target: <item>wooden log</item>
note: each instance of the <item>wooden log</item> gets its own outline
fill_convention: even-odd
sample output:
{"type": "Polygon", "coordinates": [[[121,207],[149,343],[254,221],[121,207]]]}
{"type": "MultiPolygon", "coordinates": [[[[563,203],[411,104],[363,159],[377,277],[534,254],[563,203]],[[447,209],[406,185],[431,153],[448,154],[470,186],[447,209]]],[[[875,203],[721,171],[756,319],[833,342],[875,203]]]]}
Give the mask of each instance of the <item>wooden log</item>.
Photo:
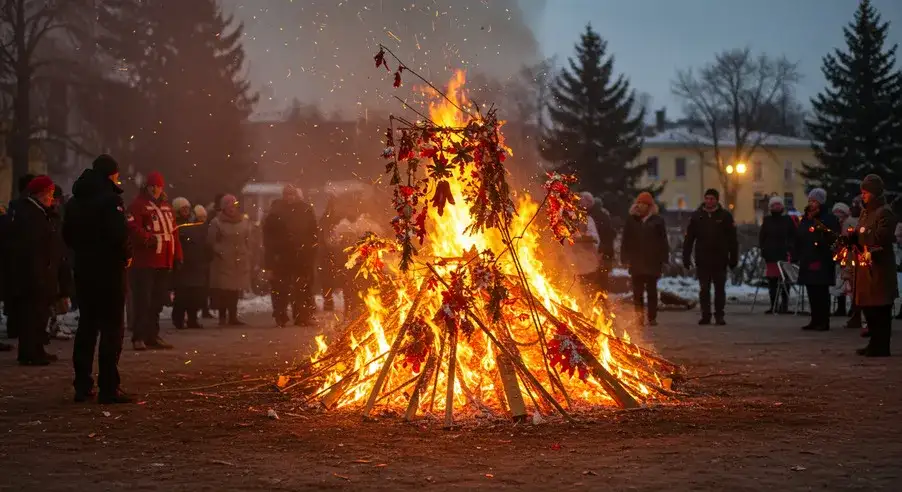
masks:
{"type": "Polygon", "coordinates": [[[591,353],[584,357],[595,378],[620,407],[626,409],[632,409],[639,408],[639,404],[636,400],[624,387],[617,378],[616,378],[602,366],[598,360],[591,353]]]}
{"type": "Polygon", "coordinates": [[[424,392],[428,383],[431,378],[431,374],[436,364],[436,357],[433,350],[428,357],[422,372],[419,377],[409,400],[407,409],[405,413],[405,420],[410,421],[415,420],[419,407],[421,394],[424,392]]]}
{"type": "Polygon", "coordinates": [[[393,342],[386,359],[383,364],[378,377],[370,393],[369,398],[364,409],[363,414],[365,418],[369,416],[379,396],[379,394],[392,368],[392,364],[409,327],[413,316],[419,307],[423,294],[427,289],[428,279],[424,279],[414,300],[393,342]]]}
{"type": "Polygon", "coordinates": [[[455,383],[457,356],[457,330],[451,329],[449,335],[449,357],[447,375],[446,401],[444,423],[444,428],[449,428],[453,426],[454,387],[455,383]]]}
{"type": "Polygon", "coordinates": [[[516,369],[510,359],[505,354],[496,354],[496,365],[498,368],[503,390],[512,419],[518,422],[526,420],[527,416],[527,412],[524,399],[521,391],[516,373],[516,369]]]}

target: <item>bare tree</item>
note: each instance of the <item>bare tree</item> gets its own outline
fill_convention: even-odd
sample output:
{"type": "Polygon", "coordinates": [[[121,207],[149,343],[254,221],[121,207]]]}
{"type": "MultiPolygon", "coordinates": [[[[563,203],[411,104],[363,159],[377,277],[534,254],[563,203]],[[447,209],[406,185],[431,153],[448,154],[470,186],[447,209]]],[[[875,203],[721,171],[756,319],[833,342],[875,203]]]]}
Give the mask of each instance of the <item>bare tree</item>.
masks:
{"type": "Polygon", "coordinates": [[[687,118],[694,124],[691,132],[686,132],[684,138],[698,149],[701,162],[716,169],[728,205],[734,205],[740,185],[736,175],[728,172],[738,163],[745,162],[774,135],[773,109],[780,107],[800,79],[797,64],[789,61],[784,57],[772,58],[765,54],[753,55],[749,48],[724,51],[716,56],[713,62],[697,70],[689,69],[679,71],[672,85],[672,93],[682,99],[687,118]]]}
{"type": "Polygon", "coordinates": [[[2,82],[3,96],[11,111],[5,114],[10,120],[9,132],[5,135],[9,156],[12,161],[13,191],[20,177],[28,173],[30,151],[35,140],[46,138],[48,134],[46,126],[35,110],[34,101],[40,94],[36,84],[46,70],[61,61],[51,54],[57,50],[48,50],[48,43],[52,43],[53,36],[63,33],[67,28],[72,12],[85,6],[82,2],[71,0],[66,1],[50,0],[4,0],[0,10],[0,78],[2,82]]]}

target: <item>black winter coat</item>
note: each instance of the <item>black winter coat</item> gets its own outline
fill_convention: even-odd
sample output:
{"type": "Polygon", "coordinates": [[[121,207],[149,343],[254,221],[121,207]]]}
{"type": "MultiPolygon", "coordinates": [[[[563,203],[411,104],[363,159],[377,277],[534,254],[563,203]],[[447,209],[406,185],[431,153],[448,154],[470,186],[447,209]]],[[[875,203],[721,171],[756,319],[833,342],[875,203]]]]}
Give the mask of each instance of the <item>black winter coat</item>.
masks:
{"type": "Polygon", "coordinates": [[[264,220],[262,228],[264,248],[264,269],[278,271],[287,271],[308,270],[316,266],[318,239],[316,217],[312,206],[300,200],[292,202],[277,199],[272,205],[269,213],[264,220]]]}
{"type": "Polygon", "coordinates": [[[74,267],[80,297],[90,295],[92,290],[108,293],[112,289],[113,293],[124,295],[125,283],[125,270],[132,256],[124,204],[121,196],[122,190],[107,177],[88,169],[73,184],[73,195],[66,205],[63,235],[66,243],[72,251],[74,267]]]}
{"type": "Polygon", "coordinates": [[[856,231],[859,245],[865,248],[870,254],[870,261],[856,267],[855,292],[855,301],[857,306],[872,307],[892,305],[899,294],[894,251],[893,246],[895,242],[895,230],[897,219],[890,206],[881,203],[872,208],[865,207],[859,220],[856,231]]]}
{"type": "Polygon", "coordinates": [[[658,214],[651,214],[645,220],[635,215],[630,215],[624,226],[621,248],[621,261],[628,266],[631,275],[641,275],[658,277],[662,275],[663,266],[669,261],[669,246],[665,221],[658,214]]]}
{"type": "Polygon", "coordinates": [[[791,217],[783,213],[777,214],[773,213],[764,217],[759,233],[759,246],[763,260],[768,263],[774,263],[780,261],[788,261],[792,254],[795,242],[796,230],[795,224],[791,217]]]}
{"type": "Polygon", "coordinates": [[[60,222],[53,208],[46,208],[36,200],[28,198],[16,207],[11,217],[10,279],[15,279],[8,284],[13,297],[25,297],[44,300],[51,302],[70,295],[71,279],[69,266],[66,261],[66,250],[59,228],[60,222]]]}
{"type": "Polygon", "coordinates": [[[800,269],[798,281],[799,285],[808,285],[831,286],[836,284],[836,275],[833,246],[840,231],[840,225],[837,217],[821,208],[818,216],[812,219],[805,213],[797,229],[795,248],[795,255],[800,269]],[[824,227],[833,232],[824,231],[824,227]]]}
{"type": "Polygon", "coordinates": [[[178,232],[184,260],[174,268],[173,275],[173,284],[175,288],[202,288],[208,286],[211,253],[207,244],[208,224],[184,224],[179,224],[178,232]]]}
{"type": "Polygon", "coordinates": [[[594,221],[599,238],[598,251],[601,256],[603,265],[610,269],[615,253],[614,245],[617,233],[614,227],[610,215],[600,204],[596,203],[588,211],[589,218],[594,221]]]}
{"type": "Polygon", "coordinates": [[[719,204],[716,209],[709,212],[702,206],[695,211],[690,219],[684,240],[683,249],[683,259],[684,265],[691,265],[694,251],[695,263],[699,269],[723,269],[735,267],[738,262],[738,244],[736,228],[732,215],[719,204]]]}

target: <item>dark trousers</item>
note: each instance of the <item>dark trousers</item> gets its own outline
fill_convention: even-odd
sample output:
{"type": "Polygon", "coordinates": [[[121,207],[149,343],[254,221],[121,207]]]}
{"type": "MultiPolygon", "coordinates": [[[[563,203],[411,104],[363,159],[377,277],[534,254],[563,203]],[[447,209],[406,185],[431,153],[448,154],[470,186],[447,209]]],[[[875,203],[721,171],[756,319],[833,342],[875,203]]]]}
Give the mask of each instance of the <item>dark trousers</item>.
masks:
{"type": "Polygon", "coordinates": [[[835,316],[847,316],[847,299],[845,295],[841,295],[836,297],[837,307],[834,313],[835,316]]]}
{"type": "Polygon", "coordinates": [[[213,301],[213,307],[217,309],[220,322],[224,322],[228,321],[233,323],[237,321],[237,306],[240,295],[240,291],[234,290],[216,289],[212,289],[213,301]]]}
{"type": "Polygon", "coordinates": [[[13,339],[18,338],[21,322],[20,320],[21,316],[21,309],[17,309],[18,305],[17,300],[10,298],[4,299],[4,313],[6,314],[7,328],[7,339],[13,339]]]}
{"type": "Polygon", "coordinates": [[[129,271],[129,278],[131,299],[129,324],[131,328],[133,341],[142,341],[146,343],[155,343],[159,336],[160,327],[159,322],[159,317],[168,294],[168,287],[169,269],[136,268],[129,271]]]}
{"type": "Polygon", "coordinates": [[[185,318],[187,315],[188,326],[198,326],[198,313],[206,306],[206,292],[204,287],[175,287],[172,314],[172,320],[174,325],[180,328],[184,326],[185,318]]]}
{"type": "Polygon", "coordinates": [[[880,355],[889,355],[893,312],[893,306],[890,304],[883,306],[869,306],[860,308],[868,325],[868,331],[870,335],[870,340],[868,346],[868,351],[880,355]]]}
{"type": "Polygon", "coordinates": [[[98,386],[100,394],[114,394],[120,386],[120,378],[118,367],[125,331],[124,321],[125,313],[125,283],[123,279],[120,286],[113,286],[109,289],[81,289],[78,326],[74,342],[73,363],[75,374],[74,386],[77,392],[87,392],[93,388],[93,365],[95,350],[99,339],[98,362],[98,386]]]}
{"type": "Polygon", "coordinates": [[[43,297],[22,296],[14,298],[14,308],[17,313],[19,326],[18,342],[18,361],[23,362],[41,359],[45,357],[44,343],[47,338],[46,332],[51,310],[51,301],[43,297]]]}
{"type": "Polygon", "coordinates": [[[727,275],[727,271],[725,267],[707,267],[699,266],[697,272],[700,288],[699,301],[703,318],[710,318],[712,313],[711,306],[711,287],[714,286],[714,316],[721,319],[724,315],[726,299],[725,287],[727,275]]]}
{"type": "Polygon", "coordinates": [[[632,275],[631,280],[633,292],[633,301],[637,314],[642,315],[645,308],[644,295],[647,294],[648,302],[647,316],[649,321],[656,321],[658,307],[657,276],[647,275],[632,275]]]}
{"type": "Polygon", "coordinates": [[[779,290],[779,278],[775,277],[767,277],[769,298],[771,309],[778,312],[785,312],[788,308],[789,303],[788,298],[788,293],[786,289],[779,290]],[[780,297],[780,303],[776,304],[778,293],[780,297]]]}
{"type": "Polygon", "coordinates": [[[806,285],[807,294],[808,294],[811,311],[811,326],[829,327],[830,323],[830,308],[831,298],[829,290],[831,286],[825,285],[806,285]]]}
{"type": "MultiPolygon", "coordinates": [[[[309,320],[315,314],[315,303],[313,294],[312,281],[313,276],[312,272],[299,273],[295,272],[283,272],[277,271],[271,281],[271,300],[273,308],[273,315],[277,321],[287,322],[290,318],[296,322],[309,320]],[[288,317],[288,312],[290,306],[293,318],[288,317]]],[[[327,298],[331,300],[331,288],[327,298]]]]}

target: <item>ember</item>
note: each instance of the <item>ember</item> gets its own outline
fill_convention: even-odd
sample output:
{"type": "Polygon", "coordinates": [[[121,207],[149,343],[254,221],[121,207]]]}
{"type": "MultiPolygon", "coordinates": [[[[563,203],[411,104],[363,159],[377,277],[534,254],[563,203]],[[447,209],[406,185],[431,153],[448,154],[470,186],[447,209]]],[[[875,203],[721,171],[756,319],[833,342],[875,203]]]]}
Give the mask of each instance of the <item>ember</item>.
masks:
{"type": "MultiPolygon", "coordinates": [[[[571,295],[554,284],[554,277],[540,258],[538,226],[532,224],[539,212],[546,212],[551,235],[559,242],[568,242],[586,216],[571,188],[575,177],[549,173],[541,205],[525,196],[513,204],[503,164],[510,151],[505,147],[495,109],[482,114],[463,95],[464,74],[460,71],[429,111],[429,120],[413,123],[393,116],[382,155],[394,189],[394,241],[367,234],[349,253],[348,266],[373,279],[377,286],[364,294],[367,310],[328,344],[322,336],[317,338],[318,349],[308,362],[298,367],[283,386],[304,392],[307,401],[318,402],[327,408],[360,408],[366,417],[378,408],[404,414],[408,420],[422,413],[443,413],[446,426],[453,423],[454,416],[508,415],[516,419],[557,412],[570,419],[570,412],[605,404],[631,409],[643,403],[672,396],[666,380],[678,369],[671,363],[631,343],[627,334],[615,335],[611,316],[590,300],[571,295]],[[399,267],[383,259],[400,255],[399,267]]],[[[385,52],[380,50],[375,64],[388,67],[385,52]]]]}

